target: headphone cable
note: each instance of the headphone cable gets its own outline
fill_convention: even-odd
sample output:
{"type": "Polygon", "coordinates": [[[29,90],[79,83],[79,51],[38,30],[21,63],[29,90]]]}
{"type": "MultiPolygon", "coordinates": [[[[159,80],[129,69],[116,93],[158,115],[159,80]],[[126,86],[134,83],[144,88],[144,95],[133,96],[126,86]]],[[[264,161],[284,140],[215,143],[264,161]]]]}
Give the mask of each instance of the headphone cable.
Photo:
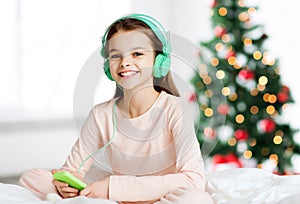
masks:
{"type": "Polygon", "coordinates": [[[81,169],[86,162],[92,157],[96,154],[98,153],[107,147],[111,144],[115,136],[116,130],[116,107],[117,99],[114,103],[113,110],[113,133],[112,137],[108,143],[107,143],[102,147],[93,153],[91,154],[82,161],[78,169],[78,174],[80,174],[81,169]]]}

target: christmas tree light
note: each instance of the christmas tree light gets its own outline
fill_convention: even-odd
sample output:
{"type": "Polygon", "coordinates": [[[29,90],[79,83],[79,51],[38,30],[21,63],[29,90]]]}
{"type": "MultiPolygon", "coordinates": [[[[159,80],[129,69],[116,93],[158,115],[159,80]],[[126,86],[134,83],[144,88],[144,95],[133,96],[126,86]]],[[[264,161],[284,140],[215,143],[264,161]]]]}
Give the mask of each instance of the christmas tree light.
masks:
{"type": "Polygon", "coordinates": [[[263,168],[267,165],[271,166],[273,171],[283,173],[290,169],[291,156],[296,153],[300,153],[299,145],[294,141],[293,136],[296,131],[287,124],[281,123],[280,118],[287,104],[294,102],[289,88],[280,81],[279,63],[272,53],[264,48],[263,44],[268,37],[263,30],[262,25],[255,25],[252,19],[257,13],[257,7],[249,6],[245,0],[213,0],[211,7],[211,16],[214,36],[210,41],[200,43],[210,54],[210,59],[206,59],[200,54],[203,64],[199,65],[199,73],[193,77],[192,82],[196,91],[190,98],[199,103],[200,114],[197,135],[200,145],[209,143],[214,147],[210,153],[214,163],[230,163],[237,167],[243,167],[243,161],[252,160],[256,162],[258,168],[263,168]],[[225,123],[217,120],[212,123],[211,118],[218,118],[218,114],[226,117],[225,123]],[[215,79],[222,81],[223,88],[213,86],[215,79]],[[227,101],[217,100],[217,96],[225,97],[227,101]]]}

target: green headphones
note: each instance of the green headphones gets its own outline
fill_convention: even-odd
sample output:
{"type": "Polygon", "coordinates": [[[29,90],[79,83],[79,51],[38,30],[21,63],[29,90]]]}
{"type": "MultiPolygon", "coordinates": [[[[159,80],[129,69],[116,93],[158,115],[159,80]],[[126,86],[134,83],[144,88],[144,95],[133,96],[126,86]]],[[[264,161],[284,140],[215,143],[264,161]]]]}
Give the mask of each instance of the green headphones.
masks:
{"type": "MultiPolygon", "coordinates": [[[[147,15],[141,14],[132,14],[123,17],[115,21],[116,22],[117,22],[124,19],[130,18],[138,20],[143,22],[150,27],[150,28],[158,38],[161,42],[163,44],[162,53],[163,54],[158,54],[155,59],[153,70],[153,76],[157,78],[161,78],[165,76],[166,76],[169,71],[171,63],[170,57],[171,49],[169,38],[166,31],[163,28],[163,27],[158,21],[151,17],[147,15]]],[[[101,55],[105,58],[104,65],[104,70],[106,75],[110,80],[114,81],[110,72],[109,61],[110,60],[106,58],[105,53],[105,48],[107,41],[107,36],[109,32],[109,28],[104,34],[103,38],[102,39],[102,44],[101,55]]]]}

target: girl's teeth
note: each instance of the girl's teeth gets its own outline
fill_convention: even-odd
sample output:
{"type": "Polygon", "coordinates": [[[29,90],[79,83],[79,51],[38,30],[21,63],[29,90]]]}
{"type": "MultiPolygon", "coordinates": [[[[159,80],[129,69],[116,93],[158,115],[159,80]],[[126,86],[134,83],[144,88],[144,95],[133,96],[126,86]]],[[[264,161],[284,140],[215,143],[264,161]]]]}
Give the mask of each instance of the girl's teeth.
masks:
{"type": "Polygon", "coordinates": [[[122,77],[123,76],[125,77],[130,76],[136,73],[137,72],[123,72],[125,73],[120,73],[122,77]]]}

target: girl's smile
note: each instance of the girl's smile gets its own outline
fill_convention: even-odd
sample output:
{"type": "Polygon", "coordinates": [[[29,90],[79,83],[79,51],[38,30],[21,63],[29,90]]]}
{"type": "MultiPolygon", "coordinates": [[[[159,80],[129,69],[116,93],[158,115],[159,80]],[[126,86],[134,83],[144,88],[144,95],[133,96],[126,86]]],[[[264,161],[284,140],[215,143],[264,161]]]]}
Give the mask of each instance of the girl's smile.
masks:
{"type": "Polygon", "coordinates": [[[139,73],[139,71],[131,70],[123,70],[119,72],[118,75],[123,78],[128,78],[134,75],[139,73]]]}

